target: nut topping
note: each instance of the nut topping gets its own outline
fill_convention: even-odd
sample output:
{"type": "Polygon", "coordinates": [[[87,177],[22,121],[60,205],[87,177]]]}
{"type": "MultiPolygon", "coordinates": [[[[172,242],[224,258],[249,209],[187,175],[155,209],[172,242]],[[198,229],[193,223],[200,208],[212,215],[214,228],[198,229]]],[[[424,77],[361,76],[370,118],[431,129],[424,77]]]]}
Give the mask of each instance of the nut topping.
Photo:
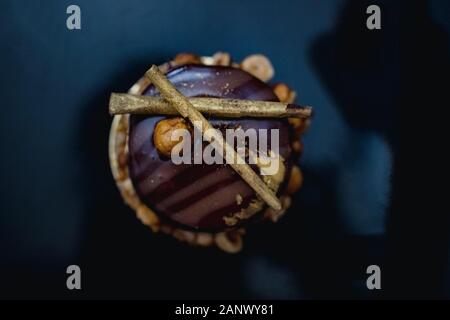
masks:
{"type": "Polygon", "coordinates": [[[175,57],[173,62],[177,65],[190,64],[200,64],[201,62],[201,58],[198,56],[192,53],[180,53],[175,57]]]}
{"type": "Polygon", "coordinates": [[[289,123],[291,124],[297,134],[302,134],[306,131],[309,126],[309,119],[295,118],[288,118],[289,123]]]}
{"type": "Polygon", "coordinates": [[[290,94],[290,90],[288,86],[286,84],[282,83],[277,83],[273,88],[273,90],[275,94],[278,98],[280,102],[287,102],[289,98],[290,94]]]}
{"type": "Polygon", "coordinates": [[[238,230],[236,231],[232,231],[217,233],[215,236],[215,242],[218,247],[226,252],[231,253],[235,253],[239,252],[242,248],[243,246],[243,242],[241,234],[238,230]]]}
{"type": "Polygon", "coordinates": [[[286,191],[289,195],[294,193],[302,186],[303,182],[303,175],[299,167],[297,166],[293,166],[290,178],[286,191]]]}
{"type": "Polygon", "coordinates": [[[174,118],[166,119],[159,121],[155,127],[153,135],[153,140],[156,147],[159,153],[165,156],[170,157],[172,148],[182,140],[181,136],[179,140],[173,140],[171,139],[173,131],[180,129],[184,129],[188,130],[188,125],[184,119],[180,117],[176,117],[174,118]]]}
{"type": "Polygon", "coordinates": [[[272,65],[268,58],[263,55],[259,54],[255,54],[247,57],[241,62],[241,68],[261,80],[266,82],[270,80],[274,75],[274,70],[272,65]]]}
{"type": "Polygon", "coordinates": [[[298,154],[299,155],[301,155],[303,150],[303,142],[299,139],[297,139],[293,141],[291,145],[294,152],[298,154]]]}
{"type": "Polygon", "coordinates": [[[229,66],[231,62],[231,58],[229,54],[225,52],[217,52],[212,56],[214,63],[214,65],[229,66]]]}

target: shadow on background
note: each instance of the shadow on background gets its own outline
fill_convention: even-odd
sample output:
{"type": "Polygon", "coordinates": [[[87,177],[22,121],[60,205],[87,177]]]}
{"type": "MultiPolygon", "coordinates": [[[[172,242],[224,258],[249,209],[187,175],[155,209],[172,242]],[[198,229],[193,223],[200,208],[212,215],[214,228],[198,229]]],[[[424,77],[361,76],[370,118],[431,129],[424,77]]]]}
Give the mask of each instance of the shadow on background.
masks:
{"type": "Polygon", "coordinates": [[[431,114],[448,102],[446,95],[448,83],[449,61],[448,34],[433,21],[430,14],[430,3],[426,1],[376,1],[382,8],[382,30],[370,31],[365,28],[365,17],[360,14],[374,1],[351,0],[346,3],[338,23],[333,31],[318,39],[312,48],[312,60],[322,80],[350,125],[359,130],[373,130],[383,135],[393,150],[393,167],[391,203],[389,208],[386,261],[383,267],[383,288],[388,298],[434,298],[443,297],[449,270],[448,265],[449,222],[448,215],[431,207],[436,196],[427,197],[424,192],[417,192],[427,185],[418,183],[427,175],[432,176],[432,171],[423,162],[412,168],[407,166],[417,163],[409,156],[423,154],[433,155],[430,139],[424,133],[433,120],[424,114],[431,114]],[[400,146],[400,125],[404,135],[400,146]],[[411,149],[408,158],[405,154],[409,145],[411,149]]]}

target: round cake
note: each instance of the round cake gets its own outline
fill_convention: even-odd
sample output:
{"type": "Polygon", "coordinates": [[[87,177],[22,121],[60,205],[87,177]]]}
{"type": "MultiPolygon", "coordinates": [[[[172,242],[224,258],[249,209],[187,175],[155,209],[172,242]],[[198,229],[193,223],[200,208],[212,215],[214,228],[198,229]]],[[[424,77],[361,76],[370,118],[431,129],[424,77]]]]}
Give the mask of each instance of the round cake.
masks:
{"type": "MultiPolygon", "coordinates": [[[[282,210],[272,210],[256,195],[254,190],[227,164],[175,164],[161,146],[161,140],[171,129],[190,126],[182,117],[153,115],[116,115],[112,125],[110,141],[110,157],[114,176],[124,199],[136,212],[143,222],[156,231],[161,230],[191,244],[204,245],[216,245],[228,252],[238,251],[242,245],[241,237],[245,226],[250,223],[267,219],[275,221],[284,213],[290,203],[290,195],[298,189],[302,182],[301,170],[294,165],[303,148],[299,138],[306,125],[305,120],[297,118],[221,118],[206,116],[211,125],[225,135],[227,129],[264,129],[268,130],[279,129],[279,166],[276,174],[260,176],[281,201],[282,210]]],[[[268,59],[261,55],[250,56],[239,64],[233,63],[227,54],[219,53],[212,57],[200,57],[190,54],[181,54],[172,61],[161,66],[168,80],[186,97],[210,97],[226,99],[241,99],[292,103],[296,94],[283,83],[271,85],[266,82],[273,74],[273,69],[268,59]]],[[[143,77],[129,92],[148,96],[159,96],[158,90],[143,77]]],[[[252,164],[252,169],[259,174],[258,165],[252,164]]],[[[272,144],[268,135],[268,152],[272,144]]]]}

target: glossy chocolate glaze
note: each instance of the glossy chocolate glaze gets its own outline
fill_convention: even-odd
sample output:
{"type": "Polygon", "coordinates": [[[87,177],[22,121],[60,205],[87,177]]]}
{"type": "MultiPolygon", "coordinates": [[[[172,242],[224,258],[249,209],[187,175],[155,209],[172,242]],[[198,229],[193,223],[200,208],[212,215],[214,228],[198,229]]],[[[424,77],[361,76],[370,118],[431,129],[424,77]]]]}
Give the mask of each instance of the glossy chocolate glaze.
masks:
{"type": "MultiPolygon", "coordinates": [[[[169,159],[160,156],[153,143],[153,130],[157,122],[167,117],[159,116],[138,116],[132,115],[130,119],[129,144],[129,167],[131,179],[140,199],[166,221],[171,221],[179,226],[204,230],[219,231],[227,228],[223,217],[237,212],[246,207],[255,196],[254,192],[229,165],[208,165],[204,164],[176,165],[169,159]],[[238,204],[236,200],[237,193],[242,197],[242,203],[238,204]]],[[[186,96],[193,97],[204,96],[226,98],[278,101],[272,90],[268,85],[244,71],[230,67],[194,65],[187,65],[170,70],[166,77],[186,96]]],[[[244,130],[251,128],[280,129],[280,154],[286,161],[286,178],[290,172],[291,157],[290,138],[290,128],[286,119],[226,119],[208,118],[214,127],[220,129],[240,127],[244,130]]],[[[157,90],[151,85],[143,94],[158,97],[157,90]]]]}

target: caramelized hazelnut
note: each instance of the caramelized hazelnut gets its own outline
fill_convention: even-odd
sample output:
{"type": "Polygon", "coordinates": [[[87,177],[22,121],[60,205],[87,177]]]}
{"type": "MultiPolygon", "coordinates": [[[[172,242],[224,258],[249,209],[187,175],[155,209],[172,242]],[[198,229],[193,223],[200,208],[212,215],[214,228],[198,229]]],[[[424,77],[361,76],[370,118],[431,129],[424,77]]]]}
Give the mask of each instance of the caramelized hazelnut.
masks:
{"type": "Polygon", "coordinates": [[[303,182],[303,175],[299,167],[297,166],[293,166],[291,173],[291,174],[288,185],[286,191],[288,194],[292,194],[296,192],[302,186],[303,182]]]}
{"type": "Polygon", "coordinates": [[[179,53],[174,59],[174,63],[177,65],[190,64],[192,63],[196,64],[200,64],[201,62],[201,61],[200,57],[192,53],[179,53]]]}
{"type": "Polygon", "coordinates": [[[239,252],[242,248],[243,246],[243,242],[242,237],[240,233],[236,231],[227,231],[229,232],[225,232],[217,233],[215,236],[215,242],[218,247],[226,252],[231,253],[235,253],[239,252]]]}
{"type": "Polygon", "coordinates": [[[229,66],[231,62],[231,58],[229,54],[225,52],[218,52],[213,55],[214,65],[229,66]]]}
{"type": "Polygon", "coordinates": [[[118,162],[120,167],[126,167],[128,162],[128,154],[124,152],[118,155],[118,162]]]}
{"type": "Polygon", "coordinates": [[[292,148],[295,153],[300,154],[302,153],[303,149],[303,142],[300,140],[297,139],[292,142],[292,148]]]}
{"type": "Polygon", "coordinates": [[[175,238],[183,242],[192,243],[194,243],[196,236],[194,232],[180,229],[175,229],[172,234],[175,238]]]}
{"type": "Polygon", "coordinates": [[[308,129],[309,125],[310,119],[294,118],[288,118],[289,123],[293,126],[294,129],[297,134],[301,134],[305,132],[308,129]]]}
{"type": "Polygon", "coordinates": [[[214,243],[214,239],[212,234],[204,232],[200,232],[197,234],[196,243],[197,245],[202,246],[206,246],[204,247],[210,246],[214,243]]]}
{"type": "Polygon", "coordinates": [[[157,123],[154,130],[153,137],[153,141],[159,153],[165,156],[170,157],[172,148],[182,140],[182,137],[178,140],[172,140],[172,134],[175,130],[182,129],[189,129],[188,125],[184,119],[180,117],[171,118],[162,120],[157,123]]]}
{"type": "Polygon", "coordinates": [[[241,62],[241,68],[256,77],[265,82],[270,80],[274,75],[274,69],[271,63],[267,57],[263,55],[259,54],[255,54],[247,57],[241,62]]]}
{"type": "Polygon", "coordinates": [[[288,98],[283,102],[288,103],[294,103],[297,95],[295,91],[294,90],[290,90],[288,98]]]}
{"type": "Polygon", "coordinates": [[[153,211],[143,204],[139,205],[139,206],[136,211],[137,217],[141,220],[143,224],[147,225],[155,232],[159,231],[160,223],[159,219],[157,216],[153,211]]]}
{"type": "Polygon", "coordinates": [[[289,99],[290,95],[290,91],[291,91],[287,85],[283,83],[278,83],[280,84],[276,84],[273,88],[273,90],[275,94],[278,98],[280,102],[284,102],[287,103],[289,99]]]}

